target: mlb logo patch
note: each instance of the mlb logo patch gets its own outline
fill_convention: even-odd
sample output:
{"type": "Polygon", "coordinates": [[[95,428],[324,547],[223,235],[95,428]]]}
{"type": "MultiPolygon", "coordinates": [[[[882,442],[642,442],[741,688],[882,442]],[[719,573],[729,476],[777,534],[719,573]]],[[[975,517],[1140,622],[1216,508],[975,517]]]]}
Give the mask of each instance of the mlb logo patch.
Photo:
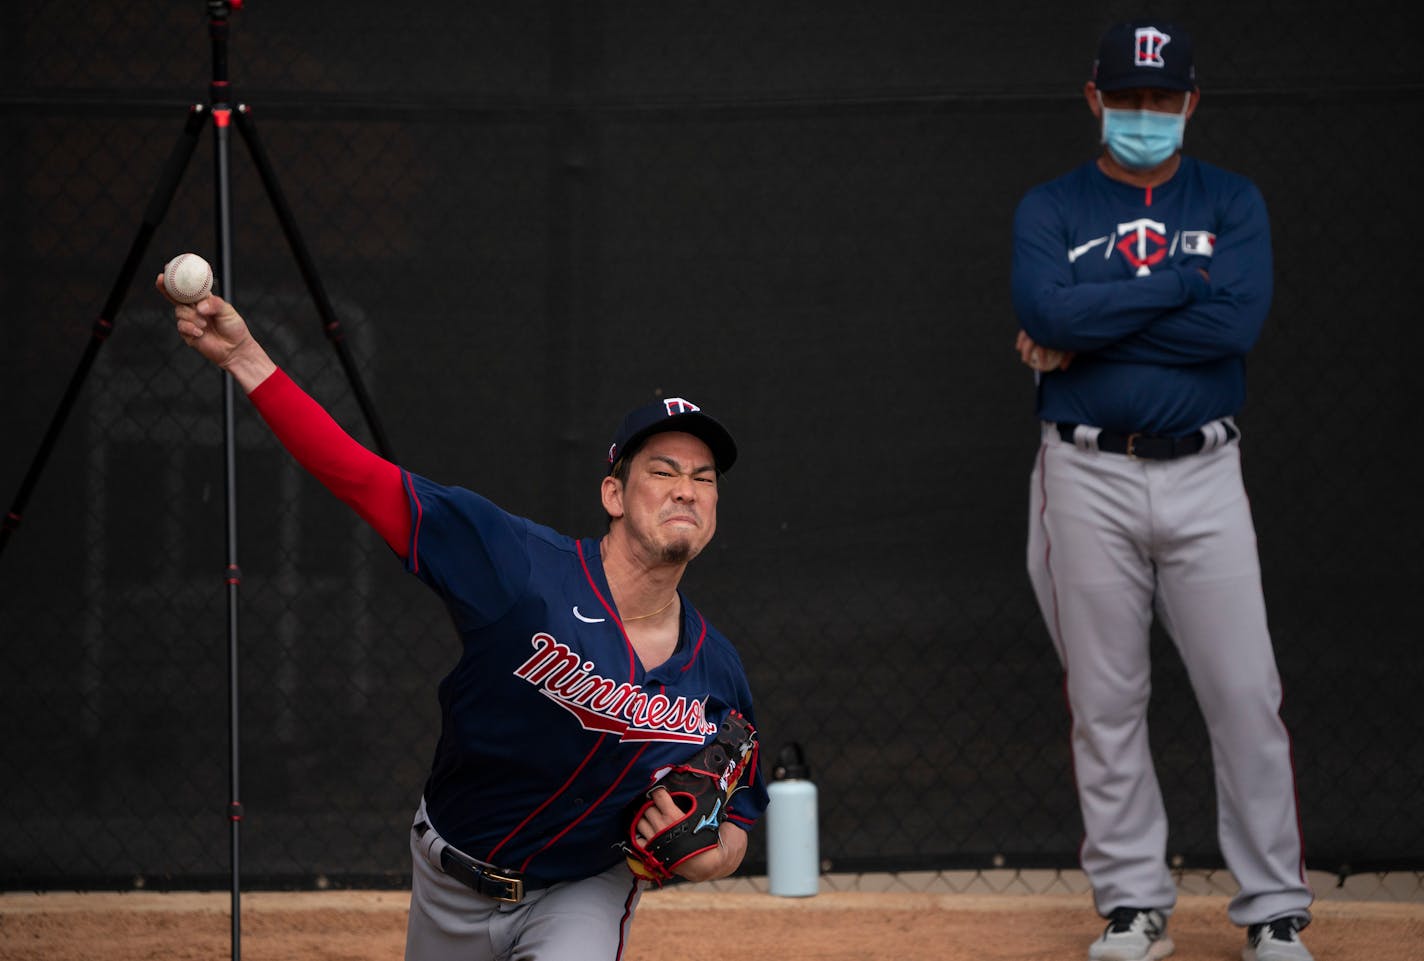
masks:
{"type": "Polygon", "coordinates": [[[1165,68],[1165,61],[1162,55],[1162,51],[1172,38],[1153,26],[1138,28],[1135,32],[1135,43],[1134,62],[1137,67],[1165,68]]]}
{"type": "Polygon", "coordinates": [[[1215,235],[1207,231],[1198,230],[1194,231],[1183,231],[1181,239],[1181,249],[1184,254],[1192,255],[1211,256],[1214,250],[1215,235]]]}

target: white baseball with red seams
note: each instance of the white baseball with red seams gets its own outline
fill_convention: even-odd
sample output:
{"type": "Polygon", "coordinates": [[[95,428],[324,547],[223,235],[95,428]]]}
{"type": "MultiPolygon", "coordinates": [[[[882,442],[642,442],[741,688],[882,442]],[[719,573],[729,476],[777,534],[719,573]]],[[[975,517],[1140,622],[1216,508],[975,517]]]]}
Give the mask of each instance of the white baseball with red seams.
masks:
{"type": "Polygon", "coordinates": [[[182,253],[167,263],[164,270],[164,286],[168,295],[177,302],[188,304],[196,303],[206,298],[211,292],[213,281],[213,274],[210,264],[196,253],[182,253]]]}

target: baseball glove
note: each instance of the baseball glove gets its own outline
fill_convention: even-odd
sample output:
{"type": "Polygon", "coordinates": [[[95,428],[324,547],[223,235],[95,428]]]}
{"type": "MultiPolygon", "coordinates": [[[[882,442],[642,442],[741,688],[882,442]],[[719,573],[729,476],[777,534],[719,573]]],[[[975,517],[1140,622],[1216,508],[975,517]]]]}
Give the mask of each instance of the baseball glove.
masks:
{"type": "Polygon", "coordinates": [[[651,786],[629,805],[621,848],[635,875],[659,883],[671,879],[680,863],[719,845],[719,827],[727,816],[730,797],[743,786],[740,781],[749,767],[755,772],[758,742],[755,730],[743,715],[731,710],[715,738],[682,763],[661,768],[653,773],[651,786]],[[685,814],[650,838],[639,838],[637,827],[648,807],[653,807],[652,793],[664,787],[685,814]]]}

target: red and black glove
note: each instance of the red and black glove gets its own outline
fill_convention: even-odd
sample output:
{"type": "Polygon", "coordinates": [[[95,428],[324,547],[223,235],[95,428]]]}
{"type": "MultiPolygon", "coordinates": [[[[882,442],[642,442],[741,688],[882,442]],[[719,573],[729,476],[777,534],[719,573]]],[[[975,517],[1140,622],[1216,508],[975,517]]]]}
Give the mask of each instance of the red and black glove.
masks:
{"type": "Polygon", "coordinates": [[[682,763],[655,771],[652,785],[629,806],[621,846],[631,870],[640,877],[660,883],[670,879],[683,862],[718,845],[720,824],[727,819],[730,798],[742,786],[741,781],[749,766],[754,772],[758,738],[754,729],[742,714],[731,710],[715,738],[682,763]],[[654,807],[653,792],[665,788],[684,815],[649,838],[640,838],[637,827],[650,807],[654,807]]]}

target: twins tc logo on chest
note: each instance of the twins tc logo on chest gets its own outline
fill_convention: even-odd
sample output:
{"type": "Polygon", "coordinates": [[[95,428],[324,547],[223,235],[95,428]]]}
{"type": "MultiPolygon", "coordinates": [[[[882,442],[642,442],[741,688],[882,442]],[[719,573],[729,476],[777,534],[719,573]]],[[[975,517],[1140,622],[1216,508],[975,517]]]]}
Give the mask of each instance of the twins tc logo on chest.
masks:
{"type": "Polygon", "coordinates": [[[1137,220],[1119,224],[1117,228],[1119,239],[1115,247],[1135,270],[1138,277],[1150,274],[1150,268],[1168,256],[1166,225],[1144,217],[1137,220]]]}
{"type": "Polygon", "coordinates": [[[617,734],[623,742],[660,741],[701,745],[719,729],[705,717],[705,701],[681,696],[674,699],[661,694],[650,694],[637,684],[616,681],[593,672],[596,665],[548,634],[538,633],[530,639],[535,652],[513,674],[535,686],[541,693],[572,714],[586,731],[617,734]]]}
{"type": "MultiPolygon", "coordinates": [[[[1147,218],[1142,218],[1118,224],[1114,235],[1118,238],[1115,244],[1106,249],[1109,255],[1115,249],[1135,271],[1136,276],[1149,276],[1152,268],[1171,256],[1179,249],[1183,254],[1210,257],[1214,252],[1215,235],[1206,230],[1182,230],[1169,239],[1166,224],[1147,218]]],[[[1100,239],[1070,250],[1070,263],[1104,240],[1100,239]]]]}

